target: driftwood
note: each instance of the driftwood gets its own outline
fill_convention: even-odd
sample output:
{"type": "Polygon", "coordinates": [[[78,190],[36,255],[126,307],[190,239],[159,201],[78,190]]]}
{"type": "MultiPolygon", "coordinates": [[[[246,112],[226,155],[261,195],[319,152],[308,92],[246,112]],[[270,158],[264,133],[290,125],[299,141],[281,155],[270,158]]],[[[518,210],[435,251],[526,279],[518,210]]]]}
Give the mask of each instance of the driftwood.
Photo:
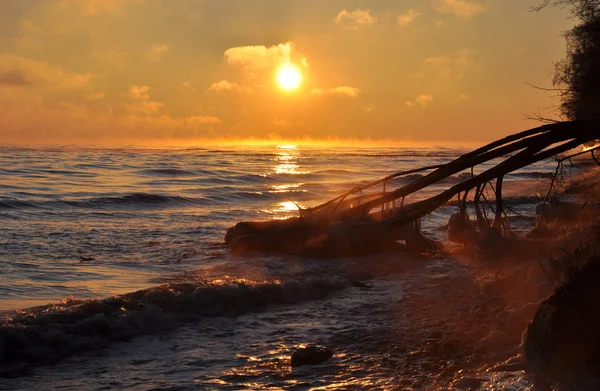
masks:
{"type": "Polygon", "coordinates": [[[337,256],[397,250],[404,247],[414,254],[439,250],[441,245],[420,235],[420,218],[429,214],[455,197],[459,196],[460,213],[452,216],[449,226],[449,235],[459,242],[467,243],[491,240],[513,241],[513,238],[503,236],[502,218],[505,211],[502,199],[503,180],[505,175],[539,161],[559,155],[600,137],[600,121],[572,121],[546,125],[509,136],[468,153],[446,164],[428,166],[417,169],[399,172],[365,185],[357,187],[329,201],[315,207],[300,210],[300,217],[284,220],[239,223],[227,231],[226,241],[232,250],[239,253],[260,252],[318,256],[337,256]],[[462,172],[471,169],[471,176],[435,196],[409,204],[404,203],[405,197],[462,172]],[[480,202],[485,186],[495,180],[495,213],[491,225],[480,210],[480,202]],[[468,193],[475,188],[476,223],[471,223],[466,215],[466,202],[468,193]],[[394,190],[387,191],[387,184],[394,179],[418,173],[427,173],[394,190]],[[474,168],[493,159],[505,159],[493,167],[475,176],[474,168]],[[383,191],[356,195],[372,189],[383,184],[383,191]]]}

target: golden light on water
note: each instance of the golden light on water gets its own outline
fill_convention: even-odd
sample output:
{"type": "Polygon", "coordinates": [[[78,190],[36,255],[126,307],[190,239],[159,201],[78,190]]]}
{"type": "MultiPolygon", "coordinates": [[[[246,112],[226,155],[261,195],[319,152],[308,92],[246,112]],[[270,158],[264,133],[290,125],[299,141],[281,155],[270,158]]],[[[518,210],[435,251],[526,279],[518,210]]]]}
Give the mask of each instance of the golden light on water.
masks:
{"type": "Polygon", "coordinates": [[[299,171],[298,158],[300,157],[300,153],[296,145],[289,144],[277,145],[277,151],[274,160],[276,163],[273,167],[273,171],[277,174],[305,174],[306,172],[299,171]]]}
{"type": "Polygon", "coordinates": [[[295,202],[289,201],[285,201],[287,202],[281,202],[277,205],[279,205],[279,211],[287,212],[298,211],[298,207],[295,202]]]}
{"type": "Polygon", "coordinates": [[[303,78],[302,74],[299,69],[294,65],[290,63],[281,66],[278,70],[276,75],[276,79],[278,86],[282,89],[286,91],[292,91],[298,89],[302,82],[303,78]]]}
{"type": "MultiPolygon", "coordinates": [[[[301,152],[295,144],[281,144],[276,147],[273,159],[274,164],[271,168],[275,174],[282,174],[295,175],[309,173],[300,169],[299,161],[301,158],[301,152]]],[[[297,212],[299,209],[297,204],[291,198],[286,201],[274,204],[269,212],[278,215],[286,215],[292,212],[297,212]]],[[[298,191],[302,184],[296,183],[285,183],[271,186],[271,192],[278,193],[288,193],[295,189],[294,191],[298,191]]],[[[274,218],[284,218],[282,216],[274,218]]]]}

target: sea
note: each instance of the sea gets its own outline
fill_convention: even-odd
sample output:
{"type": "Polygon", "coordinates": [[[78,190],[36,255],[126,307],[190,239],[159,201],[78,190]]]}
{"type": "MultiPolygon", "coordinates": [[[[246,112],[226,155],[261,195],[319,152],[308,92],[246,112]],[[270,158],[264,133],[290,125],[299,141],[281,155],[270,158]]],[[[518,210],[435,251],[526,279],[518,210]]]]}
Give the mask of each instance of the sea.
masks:
{"type": "MultiPolygon", "coordinates": [[[[423,234],[448,245],[448,254],[416,259],[402,253],[332,259],[316,259],[276,255],[239,256],[231,253],[223,241],[226,230],[240,221],[259,221],[299,216],[299,209],[318,205],[355,187],[399,171],[448,162],[466,152],[466,148],[436,146],[420,147],[275,144],[213,146],[188,148],[156,147],[0,146],[0,390],[205,390],[472,389],[532,389],[534,382],[521,370],[489,372],[491,367],[518,354],[519,331],[501,355],[478,354],[476,349],[459,347],[461,339],[448,332],[477,326],[471,315],[490,302],[481,298],[481,278],[490,272],[464,260],[445,237],[445,223],[457,207],[452,202],[422,219],[423,234]],[[295,348],[311,343],[332,349],[333,357],[320,365],[292,367],[289,359],[295,348]]],[[[533,225],[535,206],[545,195],[557,162],[548,159],[506,177],[506,199],[516,232],[524,232],[533,225]]],[[[470,169],[412,195],[412,201],[432,196],[471,175],[470,169]]],[[[413,175],[387,184],[388,190],[419,178],[413,175]]],[[[491,167],[494,161],[474,168],[475,174],[491,167]]]]}

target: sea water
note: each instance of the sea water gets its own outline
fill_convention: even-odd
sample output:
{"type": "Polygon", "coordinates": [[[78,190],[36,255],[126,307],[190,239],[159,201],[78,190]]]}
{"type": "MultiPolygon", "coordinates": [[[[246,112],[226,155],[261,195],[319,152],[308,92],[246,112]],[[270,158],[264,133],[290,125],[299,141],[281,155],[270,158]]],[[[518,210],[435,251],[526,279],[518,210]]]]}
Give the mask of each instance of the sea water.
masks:
{"type": "MultiPolygon", "coordinates": [[[[299,208],[313,207],[353,188],[398,171],[448,162],[467,150],[459,148],[429,147],[334,147],[273,144],[260,146],[211,146],[204,148],[161,148],[0,147],[0,331],[0,389],[81,390],[121,389],[144,390],[231,389],[430,389],[445,384],[468,366],[438,357],[416,357],[443,327],[445,317],[455,317],[460,308],[441,304],[456,286],[472,286],[473,270],[450,256],[416,260],[402,254],[322,260],[283,256],[235,257],[222,242],[226,230],[237,222],[297,217],[299,208]],[[334,357],[322,366],[291,368],[289,356],[295,345],[310,343],[333,348],[334,357]]],[[[517,229],[525,230],[532,224],[534,204],[542,198],[557,163],[549,159],[506,177],[508,201],[517,229]]],[[[448,204],[423,220],[424,234],[438,240],[445,240],[444,224],[457,207],[448,204]]],[[[501,380],[490,376],[480,387],[526,389],[529,381],[517,373],[501,380]]],[[[412,196],[412,201],[434,195],[472,174],[469,169],[412,196]]],[[[413,175],[388,184],[388,189],[419,178],[413,175]]],[[[492,162],[475,168],[475,174],[491,167],[492,162]]]]}

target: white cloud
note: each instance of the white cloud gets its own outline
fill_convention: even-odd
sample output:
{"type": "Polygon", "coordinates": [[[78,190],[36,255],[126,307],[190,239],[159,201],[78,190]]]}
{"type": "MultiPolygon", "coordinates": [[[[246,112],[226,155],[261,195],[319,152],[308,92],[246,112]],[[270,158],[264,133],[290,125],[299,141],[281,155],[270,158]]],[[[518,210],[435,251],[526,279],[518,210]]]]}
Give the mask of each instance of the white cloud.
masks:
{"type": "Polygon", "coordinates": [[[448,14],[453,14],[458,17],[462,19],[469,19],[484,11],[485,11],[486,7],[482,4],[477,2],[471,2],[464,0],[441,0],[441,2],[436,5],[434,5],[434,9],[438,12],[448,14]]]}
{"type": "Polygon", "coordinates": [[[349,11],[345,9],[340,11],[334,20],[336,24],[338,24],[350,29],[357,29],[362,26],[366,26],[376,24],[378,23],[378,18],[371,15],[369,9],[357,9],[353,11],[349,11]]]}
{"type": "Polygon", "coordinates": [[[430,94],[420,94],[420,95],[416,97],[414,101],[406,101],[405,104],[409,107],[414,107],[418,105],[419,105],[423,108],[430,104],[433,100],[434,99],[432,95],[430,94]]]}
{"type": "Polygon", "coordinates": [[[397,21],[399,25],[406,25],[411,23],[422,14],[412,9],[411,9],[406,12],[406,13],[399,15],[397,21]]]}
{"type": "Polygon", "coordinates": [[[316,88],[311,91],[310,95],[317,96],[335,95],[340,96],[346,96],[354,98],[358,97],[360,93],[360,89],[353,87],[345,86],[335,87],[336,88],[326,89],[316,88]]]}
{"type": "Polygon", "coordinates": [[[224,54],[225,59],[228,64],[234,66],[239,66],[253,72],[255,71],[269,69],[291,61],[293,46],[292,42],[268,47],[262,45],[252,46],[236,47],[228,49],[224,54]]]}

